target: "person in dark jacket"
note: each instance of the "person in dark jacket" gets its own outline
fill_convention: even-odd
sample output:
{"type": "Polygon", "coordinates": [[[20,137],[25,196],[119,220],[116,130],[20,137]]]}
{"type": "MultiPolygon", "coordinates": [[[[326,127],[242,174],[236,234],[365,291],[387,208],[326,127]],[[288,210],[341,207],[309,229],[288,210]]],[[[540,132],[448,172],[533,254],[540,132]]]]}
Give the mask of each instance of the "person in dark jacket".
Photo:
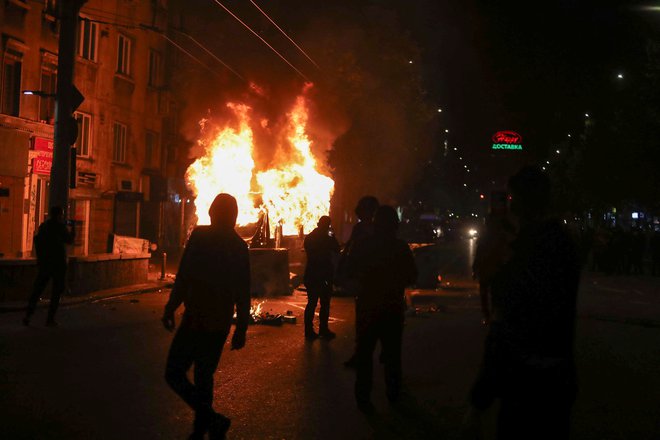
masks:
{"type": "Polygon", "coordinates": [[[34,243],[37,256],[37,264],[38,270],[33,289],[28,302],[27,311],[23,321],[24,325],[29,325],[32,316],[36,308],[37,303],[49,280],[52,279],[52,289],[46,325],[51,326],[57,326],[55,318],[61,295],[64,291],[67,267],[67,260],[66,245],[73,243],[75,236],[75,230],[73,226],[67,227],[63,220],[63,209],[58,206],[52,206],[49,211],[49,218],[39,226],[38,231],[34,238],[34,243]]]}
{"type": "Polygon", "coordinates": [[[573,348],[575,335],[576,303],[580,272],[580,261],[576,245],[561,223],[546,216],[550,197],[550,180],[538,167],[525,167],[510,179],[511,210],[518,222],[518,232],[510,247],[511,256],[491,278],[492,317],[485,345],[482,369],[471,393],[471,403],[477,412],[487,409],[496,398],[500,400],[497,433],[497,439],[531,438],[560,440],[568,438],[570,425],[570,411],[577,393],[573,348]]]}
{"type": "MultiPolygon", "coordinates": [[[[349,278],[346,273],[348,259],[352,252],[356,244],[364,239],[373,235],[373,222],[376,211],[380,205],[377,197],[367,195],[360,198],[355,209],[355,213],[359,221],[352,229],[350,237],[343,249],[338,264],[337,276],[342,287],[351,294],[356,299],[358,294],[357,289],[358,286],[356,280],[349,278]]],[[[347,368],[356,368],[357,364],[355,350],[353,354],[344,364],[347,368]]],[[[357,331],[357,320],[355,326],[357,331]]]]}
{"type": "Polygon", "coordinates": [[[165,377],[168,384],[195,412],[192,439],[202,439],[208,430],[211,438],[223,438],[230,425],[230,419],[213,411],[213,376],[218,364],[236,310],[237,321],[231,344],[233,350],[244,348],[250,310],[250,270],[247,244],[234,230],[238,210],[235,198],[225,193],[216,196],[209,210],[211,226],[197,226],[191,234],[181,260],[175,283],[161,321],[169,332],[175,328],[175,310],[184,302],[185,308],[182,321],[173,339],[167,360],[165,377]],[[194,384],[187,378],[187,370],[194,367],[194,384]]]}
{"type": "Polygon", "coordinates": [[[373,353],[377,342],[381,341],[382,351],[381,357],[384,365],[387,397],[392,402],[396,402],[400,395],[402,374],[401,359],[402,341],[405,305],[405,287],[414,283],[417,277],[417,272],[413,255],[407,243],[396,237],[399,222],[397,212],[390,206],[380,206],[376,212],[374,222],[374,234],[356,243],[349,259],[349,274],[359,281],[358,294],[356,302],[357,326],[356,370],[355,395],[358,408],[367,414],[374,411],[370,397],[372,386],[373,364],[373,353]]]}
{"type": "Polygon", "coordinates": [[[304,247],[307,258],[307,262],[304,275],[304,283],[307,290],[307,303],[304,313],[305,339],[312,340],[319,338],[331,339],[336,336],[334,332],[330,331],[328,326],[330,306],[330,300],[332,293],[334,269],[334,261],[339,253],[339,245],[335,237],[330,235],[331,220],[329,216],[321,216],[316,227],[304,240],[304,247]],[[315,332],[313,328],[314,311],[320,299],[319,326],[319,333],[315,332]]]}

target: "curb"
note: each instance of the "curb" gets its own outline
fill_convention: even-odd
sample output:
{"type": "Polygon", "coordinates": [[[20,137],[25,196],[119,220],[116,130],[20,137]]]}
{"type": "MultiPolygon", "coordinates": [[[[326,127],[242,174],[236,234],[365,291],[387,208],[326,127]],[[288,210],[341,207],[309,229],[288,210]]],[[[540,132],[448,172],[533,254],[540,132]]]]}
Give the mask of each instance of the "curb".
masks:
{"type": "MultiPolygon", "coordinates": [[[[123,288],[111,289],[106,294],[101,291],[77,297],[63,297],[59,307],[66,307],[88,303],[93,303],[116,298],[132,295],[149,293],[168,288],[173,287],[173,282],[164,282],[163,284],[155,285],[149,285],[141,284],[130,286],[123,288]]],[[[19,312],[26,310],[26,305],[4,305],[0,304],[0,313],[19,312]]],[[[37,305],[37,309],[46,308],[51,304],[49,300],[45,301],[40,301],[37,305]]]]}

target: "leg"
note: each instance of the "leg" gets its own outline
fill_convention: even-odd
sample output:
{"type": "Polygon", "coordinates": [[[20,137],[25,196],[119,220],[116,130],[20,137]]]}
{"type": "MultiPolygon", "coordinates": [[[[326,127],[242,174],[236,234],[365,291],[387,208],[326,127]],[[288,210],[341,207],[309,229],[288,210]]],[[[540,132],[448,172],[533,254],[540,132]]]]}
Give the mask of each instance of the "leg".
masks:
{"type": "Polygon", "coordinates": [[[173,339],[168,356],[166,365],[165,380],[175,393],[179,395],[191,408],[195,409],[198,405],[195,391],[195,387],[189,380],[187,376],[187,372],[193,364],[196,340],[195,333],[181,325],[173,339]]]}
{"type": "Polygon", "coordinates": [[[60,269],[56,269],[53,275],[53,281],[47,323],[54,323],[55,315],[59,305],[61,295],[65,288],[66,271],[66,267],[60,269]]]}
{"type": "Polygon", "coordinates": [[[384,367],[387,397],[390,402],[394,402],[399,399],[402,379],[402,362],[401,358],[403,325],[403,316],[398,313],[394,313],[384,321],[380,332],[380,336],[382,348],[382,355],[384,362],[384,367]]]}
{"type": "Polygon", "coordinates": [[[45,269],[39,266],[37,275],[34,284],[32,292],[29,299],[27,309],[26,316],[24,321],[29,322],[30,317],[34,312],[39,299],[43,291],[47,284],[50,277],[50,273],[45,269]]]}
{"type": "MultiPolygon", "coordinates": [[[[204,433],[214,421],[216,414],[213,409],[213,404],[214,374],[217,368],[221,355],[223,347],[227,337],[227,333],[222,332],[202,333],[200,332],[196,349],[194,365],[194,378],[197,400],[195,410],[195,432],[200,433],[204,433]]],[[[226,428],[230,427],[227,423],[226,428]]],[[[227,422],[229,420],[223,417],[227,422]]]]}
{"type": "Polygon", "coordinates": [[[307,287],[307,304],[304,313],[304,318],[305,332],[306,336],[314,334],[313,326],[313,322],[315,310],[319,299],[319,295],[318,288],[316,285],[310,283],[307,287]]]}
{"type": "Polygon", "coordinates": [[[377,330],[377,324],[373,316],[367,316],[370,315],[361,311],[361,315],[358,319],[356,356],[356,371],[355,394],[358,405],[370,404],[370,395],[372,387],[373,363],[373,354],[378,337],[377,330]]]}
{"type": "Polygon", "coordinates": [[[323,334],[327,335],[331,333],[329,330],[328,324],[330,311],[330,303],[332,291],[331,288],[330,283],[324,283],[321,288],[319,292],[320,307],[319,318],[320,323],[319,326],[319,334],[323,334]]]}

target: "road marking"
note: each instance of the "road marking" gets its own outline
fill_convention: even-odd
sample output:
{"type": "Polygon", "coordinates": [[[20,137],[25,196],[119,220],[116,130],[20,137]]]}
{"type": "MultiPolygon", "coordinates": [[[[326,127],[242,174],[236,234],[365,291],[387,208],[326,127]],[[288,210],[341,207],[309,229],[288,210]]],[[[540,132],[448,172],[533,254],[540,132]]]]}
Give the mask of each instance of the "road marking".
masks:
{"type": "MultiPolygon", "coordinates": [[[[288,302],[284,304],[286,304],[299,309],[303,310],[306,308],[298,304],[306,304],[304,303],[290,303],[288,302]]],[[[343,319],[337,318],[333,318],[331,315],[329,318],[329,322],[342,322],[345,320],[343,319]]],[[[315,312],[315,316],[319,316],[319,312],[315,312]]]]}

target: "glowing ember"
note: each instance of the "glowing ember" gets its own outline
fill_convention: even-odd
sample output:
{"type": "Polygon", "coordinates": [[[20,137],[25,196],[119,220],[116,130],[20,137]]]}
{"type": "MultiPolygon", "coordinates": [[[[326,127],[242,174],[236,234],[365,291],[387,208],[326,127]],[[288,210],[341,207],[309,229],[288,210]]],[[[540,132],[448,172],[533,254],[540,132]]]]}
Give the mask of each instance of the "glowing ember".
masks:
{"type": "Polygon", "coordinates": [[[251,305],[250,311],[250,315],[253,321],[256,321],[261,318],[261,316],[263,312],[262,307],[263,301],[261,302],[256,302],[251,305]]]}
{"type": "MultiPolygon", "coordinates": [[[[274,155],[280,162],[271,164],[266,170],[255,170],[253,133],[250,127],[250,108],[241,104],[227,104],[238,120],[238,128],[228,126],[218,130],[210,140],[199,142],[205,149],[205,155],[197,159],[186,171],[186,181],[196,197],[195,204],[198,224],[209,224],[207,211],[214,197],[221,192],[228,192],[237,198],[239,208],[238,225],[244,225],[257,222],[260,209],[266,208],[269,214],[272,235],[277,224],[281,222],[284,235],[295,235],[301,227],[307,232],[314,228],[319,217],[328,214],[334,183],[331,178],[319,172],[317,163],[311,151],[311,142],[307,135],[308,111],[305,97],[299,96],[291,112],[287,114],[287,122],[281,134],[286,140],[284,145],[278,145],[278,152],[291,150],[291,154],[280,154],[274,155]],[[258,199],[262,206],[254,206],[258,199]]],[[[202,129],[208,121],[202,120],[202,129]]],[[[260,119],[262,128],[265,123],[260,119]]]]}

